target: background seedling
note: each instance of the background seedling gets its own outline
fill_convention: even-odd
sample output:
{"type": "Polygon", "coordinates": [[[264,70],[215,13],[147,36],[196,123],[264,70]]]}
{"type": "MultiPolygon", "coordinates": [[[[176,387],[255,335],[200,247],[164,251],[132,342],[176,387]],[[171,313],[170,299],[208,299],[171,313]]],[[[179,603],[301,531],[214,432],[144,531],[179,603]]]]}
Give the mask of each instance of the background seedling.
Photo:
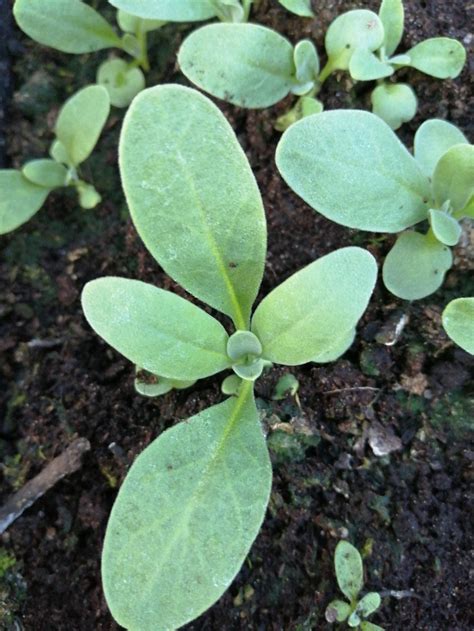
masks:
{"type": "Polygon", "coordinates": [[[347,622],[348,627],[360,629],[362,631],[384,631],[381,627],[364,620],[378,609],[381,603],[381,596],[375,592],[366,593],[359,601],[359,596],[363,586],[363,564],[361,556],[356,548],[346,541],[340,541],[336,547],[334,561],[337,581],[340,589],[349,602],[338,600],[331,601],[326,610],[326,619],[332,623],[337,623],[347,622]]]}
{"type": "Polygon", "coordinates": [[[474,149],[459,130],[447,122],[435,119],[424,123],[415,136],[414,158],[403,146],[387,124],[368,112],[346,110],[325,113],[301,120],[286,131],[277,147],[276,162],[281,174],[290,187],[318,212],[342,225],[375,232],[400,232],[423,221],[429,221],[430,227],[426,233],[412,231],[402,232],[386,258],[383,269],[384,282],[388,289],[397,296],[409,300],[419,299],[431,294],[441,286],[445,274],[452,264],[452,255],[449,247],[456,244],[461,234],[460,219],[473,216],[474,170],[474,149]]]}
{"type": "Polygon", "coordinates": [[[271,486],[270,461],[254,401],[253,384],[268,361],[292,366],[313,360],[354,327],[366,307],[377,277],[374,257],[359,248],[342,248],[312,263],[275,288],[251,313],[263,274],[266,249],[266,223],[259,191],[245,156],[224,116],[207,98],[188,88],[169,85],[146,90],[137,97],[126,115],[120,145],[120,166],[124,189],[135,226],[150,252],[164,269],[192,295],[231,318],[235,330],[230,332],[203,309],[172,293],[138,281],[122,278],[101,278],[87,284],[81,297],[86,318],[98,334],[135,364],[168,380],[191,381],[231,369],[240,380],[224,385],[231,398],[166,431],[136,459],[116,500],[105,538],[102,569],[105,594],[114,618],[126,628],[175,629],[198,616],[218,599],[238,572],[263,520],[271,486]]]}
{"type": "Polygon", "coordinates": [[[51,158],[35,160],[27,163],[21,171],[12,169],[0,170],[0,234],[4,234],[12,231],[30,219],[41,207],[52,190],[63,187],[74,187],[78,193],[80,205],[86,209],[94,208],[100,201],[101,197],[92,185],[84,181],[80,176],[79,166],[91,155],[108,117],[110,108],[108,93],[102,86],[93,85],[84,88],[70,98],[63,106],[56,121],[55,132],[56,138],[50,149],[51,158]]]}
{"type": "Polygon", "coordinates": [[[474,355],[474,297],[460,298],[454,300],[449,303],[443,312],[442,318],[443,326],[447,334],[453,341],[467,352],[474,355]]]}

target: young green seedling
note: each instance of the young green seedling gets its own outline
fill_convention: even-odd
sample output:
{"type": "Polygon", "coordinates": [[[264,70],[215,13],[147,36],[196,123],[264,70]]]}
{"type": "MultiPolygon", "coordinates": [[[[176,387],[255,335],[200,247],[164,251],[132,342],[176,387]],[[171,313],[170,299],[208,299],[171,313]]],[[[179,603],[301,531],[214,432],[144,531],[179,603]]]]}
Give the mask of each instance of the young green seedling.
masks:
{"type": "Polygon", "coordinates": [[[301,120],[284,133],[277,148],[276,161],[281,174],[290,187],[311,206],[326,217],[345,226],[375,232],[399,232],[427,220],[431,225],[426,234],[412,230],[401,233],[385,260],[383,274],[385,284],[392,293],[407,300],[421,299],[439,289],[446,272],[452,265],[451,247],[458,242],[461,232],[460,219],[474,216],[472,200],[474,189],[474,148],[456,127],[444,121],[435,119],[425,122],[416,133],[414,157],[403,146],[389,126],[376,116],[367,112],[347,110],[328,112],[301,120]]]}
{"type": "Polygon", "coordinates": [[[400,67],[411,66],[438,78],[456,77],[461,71],[466,58],[466,51],[458,41],[447,38],[434,38],[418,44],[403,55],[392,56],[401,39],[403,31],[403,6],[401,0],[383,0],[379,16],[372,11],[360,9],[344,13],[334,20],[326,33],[325,46],[328,59],[324,69],[320,69],[318,53],[310,40],[304,40],[293,47],[288,40],[270,29],[253,24],[233,25],[210,25],[197,30],[186,38],[179,52],[178,58],[181,69],[190,81],[215,96],[242,107],[261,108],[273,105],[292,92],[300,97],[293,109],[277,120],[276,128],[282,131],[301,118],[322,111],[323,105],[316,97],[327,78],[335,71],[348,71],[353,79],[360,81],[378,80],[379,84],[372,94],[374,112],[395,129],[416,114],[416,98],[412,89],[404,84],[384,83],[383,79],[392,75],[400,67]]]}
{"type": "Polygon", "coordinates": [[[443,327],[450,338],[465,351],[474,355],[474,297],[459,298],[450,302],[443,311],[442,318],[443,327]]]}
{"type": "Polygon", "coordinates": [[[35,160],[26,163],[21,171],[12,169],[0,170],[0,234],[4,234],[12,231],[30,219],[41,207],[52,190],[63,187],[74,187],[78,193],[80,206],[86,209],[94,208],[101,200],[100,195],[91,184],[87,183],[81,178],[79,166],[89,157],[96,145],[109,114],[110,108],[108,93],[102,86],[94,85],[84,88],[71,97],[64,105],[60,111],[55,127],[56,138],[52,144],[50,151],[51,158],[35,160]]]}
{"type": "Polygon", "coordinates": [[[364,620],[381,606],[381,596],[376,592],[369,592],[359,600],[359,595],[363,586],[363,564],[361,556],[356,548],[346,541],[340,541],[336,547],[334,560],[336,576],[340,590],[349,601],[335,600],[328,605],[325,616],[329,623],[341,623],[346,621],[348,626],[363,631],[384,631],[382,627],[364,620]]]}
{"type": "Polygon", "coordinates": [[[105,61],[99,66],[96,79],[98,84],[103,85],[108,91],[111,104],[117,107],[126,107],[138,92],[145,88],[145,78],[143,72],[149,70],[147,37],[148,33],[161,27],[165,21],[142,19],[121,11],[117,11],[117,22],[123,33],[120,37],[111,25],[95,10],[80,0],[16,0],[13,11],[17,23],[22,30],[35,41],[66,53],[78,54],[91,52],[109,48],[117,48],[123,50],[133,58],[129,61],[115,57],[105,61]]]}
{"type": "Polygon", "coordinates": [[[90,281],[83,290],[82,302],[87,321],[109,344],[141,368],[170,380],[194,381],[231,369],[235,377],[223,387],[235,395],[164,432],[136,459],[116,499],[105,537],[102,568],[105,595],[115,620],[128,629],[174,629],[199,616],[219,598],[238,573],[264,518],[271,485],[271,466],[253,395],[253,385],[268,362],[296,365],[312,361],[346,341],[366,307],[376,279],[376,263],[369,253],[357,247],[342,248],[308,265],[277,287],[252,311],[262,278],[266,252],[266,222],[260,194],[246,158],[228,122],[213,103],[194,90],[173,84],[145,90],[133,101],[124,122],[120,144],[120,165],[122,180],[132,219],[147,248],[164,270],[196,298],[229,317],[234,325],[230,332],[203,309],[177,295],[136,280],[112,277],[90,281]]]}
{"type": "Polygon", "coordinates": [[[109,0],[110,4],[117,8],[146,19],[155,19],[173,22],[197,22],[217,18],[222,21],[229,22],[246,22],[248,18],[253,0],[109,0]]]}

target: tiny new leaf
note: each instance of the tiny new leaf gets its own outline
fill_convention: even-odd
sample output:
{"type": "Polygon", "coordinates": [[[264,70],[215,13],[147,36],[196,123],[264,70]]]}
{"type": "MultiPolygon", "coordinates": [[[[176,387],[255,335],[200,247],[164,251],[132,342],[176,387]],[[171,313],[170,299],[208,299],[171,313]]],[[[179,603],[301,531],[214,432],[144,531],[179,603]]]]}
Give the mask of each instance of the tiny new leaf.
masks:
{"type": "Polygon", "coordinates": [[[331,24],[326,34],[325,43],[329,64],[332,69],[348,70],[352,56],[357,49],[364,49],[371,52],[376,50],[383,44],[384,32],[382,22],[376,14],[371,11],[362,9],[347,12],[336,18],[331,24]]]}
{"type": "Polygon", "coordinates": [[[438,119],[432,119],[424,122],[418,129],[415,135],[414,144],[414,155],[416,159],[426,176],[432,178],[436,165],[443,155],[452,147],[459,144],[469,144],[469,142],[462,132],[454,125],[446,121],[438,119]]]}
{"type": "Polygon", "coordinates": [[[415,116],[417,109],[417,98],[412,88],[408,84],[388,83],[382,83],[373,90],[371,95],[372,111],[383,120],[394,130],[398,129],[404,122],[408,122],[415,116]]]}
{"type": "Polygon", "coordinates": [[[437,163],[433,175],[433,190],[436,203],[440,206],[445,202],[449,201],[451,208],[455,211],[462,211],[469,201],[474,193],[474,146],[467,144],[460,144],[452,147],[443,155],[437,163]]]}
{"type": "Polygon", "coordinates": [[[99,66],[97,74],[97,83],[105,87],[109,95],[110,103],[114,106],[120,108],[127,107],[132,101],[135,96],[145,88],[145,78],[141,69],[137,67],[133,67],[123,59],[116,58],[107,60],[99,66]]]}

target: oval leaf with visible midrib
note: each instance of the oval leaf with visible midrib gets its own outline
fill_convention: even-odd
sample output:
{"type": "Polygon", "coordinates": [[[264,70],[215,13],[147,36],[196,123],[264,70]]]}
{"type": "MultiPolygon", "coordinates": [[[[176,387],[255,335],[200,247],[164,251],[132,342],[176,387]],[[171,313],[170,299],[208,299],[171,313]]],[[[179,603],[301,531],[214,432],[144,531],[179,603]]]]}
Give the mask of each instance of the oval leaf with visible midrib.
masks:
{"type": "Polygon", "coordinates": [[[262,278],[266,249],[266,222],[259,190],[247,160],[227,120],[213,103],[195,90],[175,85],[166,85],[145,90],[132,103],[124,122],[120,145],[120,165],[123,185],[134,223],[147,248],[169,275],[195,296],[233,318],[237,328],[246,329],[250,312],[262,278]]]}
{"type": "Polygon", "coordinates": [[[376,282],[377,268],[373,255],[360,248],[348,247],[333,252],[319,259],[296,273],[271,292],[258,306],[252,320],[252,329],[263,346],[262,357],[276,363],[287,365],[299,365],[329,355],[336,350],[344,351],[342,338],[354,327],[366,308],[376,282]]]}
{"type": "Polygon", "coordinates": [[[428,178],[424,176],[416,162],[386,123],[368,112],[347,110],[327,112],[301,120],[290,127],[283,135],[277,148],[276,160],[279,171],[289,186],[313,208],[331,220],[349,227],[379,232],[397,232],[426,218],[431,194],[428,178]]]}
{"type": "Polygon", "coordinates": [[[239,106],[251,108],[261,108],[273,105],[286,96],[295,82],[294,75],[293,48],[289,41],[276,32],[263,26],[252,24],[212,24],[196,30],[185,39],[178,53],[178,62],[182,71],[190,81],[202,89],[217,97],[239,106]]]}
{"type": "Polygon", "coordinates": [[[121,47],[120,39],[111,26],[104,18],[91,7],[79,0],[56,0],[52,1],[38,0],[16,0],[13,10],[16,21],[22,30],[30,37],[41,44],[54,48],[63,52],[77,54],[90,52],[111,47],[121,47]]]}
{"type": "Polygon", "coordinates": [[[105,595],[109,606],[116,620],[127,629],[162,631],[178,628],[198,616],[214,603],[228,587],[239,570],[259,530],[265,514],[271,487],[271,466],[250,384],[246,384],[239,395],[212,407],[166,431],[139,455],[125,479],[111,513],[104,544],[102,571],[105,595]]]}
{"type": "Polygon", "coordinates": [[[105,277],[87,283],[82,294],[82,305],[87,320],[94,330],[107,342],[131,361],[150,372],[172,379],[193,380],[212,375],[230,366],[226,351],[228,336],[221,324],[211,316],[190,302],[172,293],[140,281],[114,277],[105,277]]]}
{"type": "Polygon", "coordinates": [[[40,186],[34,184],[24,177],[22,173],[13,169],[8,169],[4,170],[0,170],[0,235],[8,233],[12,231],[27,221],[40,209],[49,193],[50,189],[40,186]]]}

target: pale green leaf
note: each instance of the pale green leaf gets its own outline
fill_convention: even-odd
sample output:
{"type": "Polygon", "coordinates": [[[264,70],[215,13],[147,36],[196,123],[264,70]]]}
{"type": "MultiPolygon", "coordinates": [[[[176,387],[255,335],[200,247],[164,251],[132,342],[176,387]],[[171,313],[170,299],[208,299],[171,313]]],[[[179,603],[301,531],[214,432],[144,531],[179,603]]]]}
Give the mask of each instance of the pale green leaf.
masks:
{"type": "Polygon", "coordinates": [[[408,49],[407,54],[410,58],[410,65],[422,72],[431,76],[442,79],[451,78],[456,78],[461,72],[466,60],[466,51],[462,44],[456,40],[444,37],[426,39],[409,50],[408,49]]]}
{"type": "Polygon", "coordinates": [[[121,29],[125,32],[135,34],[140,33],[146,33],[158,29],[166,23],[166,21],[160,20],[149,20],[138,17],[121,10],[117,10],[117,21],[121,29]]]}
{"type": "Polygon", "coordinates": [[[278,381],[274,389],[274,393],[272,396],[272,400],[283,400],[288,394],[294,397],[297,393],[299,388],[299,383],[297,379],[293,374],[289,373],[285,373],[278,381]]]}
{"type": "Polygon", "coordinates": [[[128,63],[121,59],[116,58],[105,61],[99,66],[97,74],[97,83],[103,86],[107,91],[109,96],[110,102],[113,106],[121,108],[126,107],[130,104],[135,96],[145,88],[145,78],[140,68],[136,67],[131,67],[128,63]]]}
{"type": "Polygon", "coordinates": [[[261,108],[270,106],[281,100],[289,93],[295,82],[295,68],[293,60],[293,48],[289,41],[273,30],[254,24],[211,24],[195,30],[184,41],[178,53],[178,61],[182,71],[191,82],[213,95],[239,106],[251,108],[261,108]]]}
{"type": "Polygon", "coordinates": [[[211,4],[214,8],[216,17],[223,22],[239,23],[245,21],[245,15],[241,0],[209,0],[211,4]]]}
{"type": "Polygon", "coordinates": [[[348,618],[351,613],[351,606],[347,602],[339,600],[335,600],[330,603],[326,609],[325,615],[326,619],[329,623],[340,622],[344,622],[348,618]]]}
{"type": "Polygon", "coordinates": [[[401,298],[408,300],[414,300],[423,298],[435,292],[442,284],[445,274],[452,264],[452,254],[450,249],[435,239],[417,232],[405,232],[398,237],[396,243],[386,257],[383,268],[383,279],[386,286],[392,293],[401,298]]]}
{"type": "Polygon", "coordinates": [[[356,599],[363,586],[363,568],[362,559],[358,551],[353,545],[346,541],[342,540],[337,544],[335,552],[335,557],[334,561],[337,581],[342,593],[351,601],[356,599]]]}
{"type": "Polygon", "coordinates": [[[318,356],[333,351],[335,343],[356,325],[366,308],[375,284],[377,273],[377,267],[374,258],[366,251],[354,246],[337,250],[319,259],[298,272],[285,281],[264,298],[255,311],[252,322],[252,330],[258,337],[263,347],[262,357],[273,362],[286,365],[297,365],[312,361],[318,356]]]}
{"type": "Polygon", "coordinates": [[[474,297],[460,298],[454,300],[449,303],[443,312],[442,318],[443,326],[449,336],[453,341],[467,352],[474,355],[474,297]]]}
{"type": "Polygon", "coordinates": [[[384,629],[378,625],[372,623],[368,621],[362,621],[360,627],[361,631],[384,631],[384,629]]]}
{"type": "Polygon", "coordinates": [[[207,20],[215,16],[215,11],[211,3],[207,0],[109,0],[110,4],[133,15],[148,19],[155,19],[172,22],[190,22],[207,20]]]}
{"type": "Polygon", "coordinates": [[[233,374],[226,377],[223,381],[221,385],[221,392],[226,395],[231,396],[237,396],[239,391],[242,384],[242,380],[237,374],[233,374]]]}
{"type": "Polygon", "coordinates": [[[101,196],[95,188],[95,187],[83,181],[76,182],[76,187],[79,197],[79,202],[81,207],[85,209],[92,209],[96,207],[102,200],[101,196]]]}
{"type": "Polygon", "coordinates": [[[384,33],[382,23],[377,15],[371,11],[363,10],[353,10],[342,14],[331,23],[325,37],[325,45],[331,67],[334,70],[338,69],[347,70],[352,56],[357,49],[362,48],[371,51],[377,50],[383,44],[384,33]]]}
{"type": "Polygon", "coordinates": [[[375,592],[369,592],[358,602],[357,607],[357,613],[362,617],[367,617],[376,611],[380,607],[381,603],[381,598],[379,594],[375,592]]]}
{"type": "Polygon", "coordinates": [[[453,246],[457,244],[462,233],[462,229],[458,221],[453,217],[442,210],[434,209],[429,209],[429,221],[434,234],[439,241],[444,244],[449,246],[453,246]]]}
{"type": "Polygon", "coordinates": [[[346,352],[354,342],[356,332],[354,327],[353,328],[334,339],[331,343],[326,346],[324,350],[312,358],[312,361],[316,363],[328,363],[336,360],[346,352]]]}
{"type": "Polygon", "coordinates": [[[402,0],[382,0],[379,12],[379,16],[383,25],[384,31],[384,42],[385,52],[387,56],[391,56],[397,48],[402,38],[404,23],[404,9],[402,0]]]}
{"type": "Polygon", "coordinates": [[[357,611],[358,610],[356,610],[352,612],[347,621],[347,623],[350,628],[355,628],[360,626],[361,620],[360,616],[357,611]]]}
{"type": "Polygon", "coordinates": [[[70,165],[71,159],[68,155],[66,150],[63,144],[59,140],[54,140],[50,148],[49,152],[51,157],[57,162],[64,165],[70,165]]]}
{"type": "Polygon", "coordinates": [[[418,129],[415,135],[414,144],[414,156],[417,161],[426,175],[431,178],[435,169],[436,165],[442,156],[453,146],[459,144],[469,144],[469,142],[462,132],[454,125],[446,121],[439,119],[432,119],[424,122],[418,129]]]}
{"type": "Polygon", "coordinates": [[[458,214],[459,217],[469,217],[474,219],[474,194],[469,200],[466,205],[458,214]]]}
{"type": "Polygon", "coordinates": [[[299,95],[304,94],[312,88],[319,74],[320,68],[318,53],[313,43],[309,40],[302,40],[295,45],[294,54],[294,62],[296,70],[296,80],[298,85],[292,88],[292,93],[299,95]]]}
{"type": "Polygon", "coordinates": [[[266,222],[260,194],[249,164],[227,120],[211,101],[194,90],[176,85],[164,85],[144,91],[133,102],[124,122],[120,146],[120,164],[123,185],[134,223],[147,248],[169,275],[195,296],[233,318],[237,328],[247,328],[251,307],[256,297],[263,273],[266,249],[266,222]]]}
{"type": "Polygon", "coordinates": [[[15,18],[20,28],[30,37],[41,44],[54,48],[67,53],[87,53],[105,48],[121,46],[120,39],[107,21],[91,7],[79,0],[55,0],[51,1],[39,0],[16,0],[13,9],[15,18]]]}
{"type": "Polygon", "coordinates": [[[194,380],[215,374],[231,365],[226,353],[227,334],[220,323],[201,309],[190,302],[170,292],[139,281],[114,277],[106,277],[87,283],[82,294],[82,306],[87,320],[93,329],[108,343],[128,359],[148,371],[171,379],[194,380]]]}
{"type": "Polygon", "coordinates": [[[242,565],[263,521],[271,489],[271,466],[251,388],[249,384],[243,386],[238,396],[212,407],[166,431],[139,455],[123,483],[112,511],[105,538],[102,562],[102,572],[105,596],[114,618],[126,629],[164,631],[178,628],[197,617],[213,604],[227,589],[242,565]]]}
{"type": "Polygon", "coordinates": [[[92,152],[99,138],[108,117],[110,109],[110,102],[108,94],[104,87],[97,85],[91,85],[82,89],[71,97],[64,105],[61,110],[56,124],[55,131],[57,137],[64,147],[74,166],[76,166],[83,162],[92,152]]]}
{"type": "Polygon", "coordinates": [[[464,208],[474,193],[474,145],[460,144],[452,147],[443,155],[437,163],[433,176],[433,189],[436,203],[440,206],[445,202],[449,200],[451,206],[454,211],[459,211],[464,208]]]}
{"type": "Polygon", "coordinates": [[[34,160],[25,164],[22,169],[23,174],[31,183],[51,189],[65,186],[68,175],[67,169],[61,164],[54,160],[46,159],[41,159],[37,160],[34,160]]]}
{"type": "Polygon", "coordinates": [[[282,132],[285,130],[297,121],[307,116],[323,112],[323,105],[321,101],[313,97],[303,95],[299,98],[294,106],[286,113],[278,117],[274,125],[275,129],[282,132]]]}
{"type": "Polygon", "coordinates": [[[301,17],[314,17],[314,13],[311,6],[311,0],[279,0],[280,4],[289,11],[301,17]]]}
{"type": "Polygon", "coordinates": [[[394,130],[398,129],[403,123],[408,122],[414,118],[417,110],[417,98],[412,88],[408,84],[386,83],[382,83],[373,90],[371,97],[372,111],[383,120],[394,130]]]}
{"type": "Polygon", "coordinates": [[[391,130],[380,118],[367,112],[346,110],[326,112],[305,118],[291,126],[283,135],[277,148],[276,157],[277,166],[287,184],[313,208],[331,220],[349,227],[379,232],[397,232],[426,218],[431,194],[429,181],[422,173],[417,163],[391,130]]]}
{"type": "Polygon", "coordinates": [[[383,62],[372,52],[365,48],[357,48],[351,57],[349,64],[349,73],[354,80],[363,81],[368,81],[380,79],[387,77],[393,74],[394,70],[390,64],[383,62]]]}
{"type": "Polygon", "coordinates": [[[173,389],[184,389],[194,385],[195,380],[190,380],[186,381],[173,379],[168,379],[151,373],[139,367],[136,367],[136,375],[134,385],[136,391],[143,396],[152,397],[160,396],[167,393],[173,389]]]}
{"type": "Polygon", "coordinates": [[[24,177],[20,171],[10,169],[5,170],[0,170],[0,235],[8,233],[12,231],[29,220],[41,207],[45,201],[50,191],[42,186],[37,186],[24,177]]]}
{"type": "Polygon", "coordinates": [[[410,57],[406,54],[399,54],[389,58],[388,61],[391,64],[400,67],[405,66],[410,64],[410,57]]]}

